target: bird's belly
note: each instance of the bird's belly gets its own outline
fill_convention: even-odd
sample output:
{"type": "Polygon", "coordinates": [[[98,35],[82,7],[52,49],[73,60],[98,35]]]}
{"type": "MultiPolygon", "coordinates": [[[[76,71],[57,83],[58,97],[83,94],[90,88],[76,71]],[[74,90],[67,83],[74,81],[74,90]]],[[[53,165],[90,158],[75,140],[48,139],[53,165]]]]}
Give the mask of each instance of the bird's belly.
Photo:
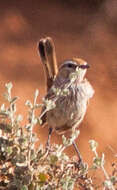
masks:
{"type": "Polygon", "coordinates": [[[52,110],[50,110],[47,114],[47,119],[48,125],[56,129],[57,128],[61,128],[66,125],[69,127],[67,128],[71,127],[72,128],[75,124],[79,125],[83,118],[85,114],[86,110],[87,101],[83,100],[85,99],[77,96],[80,96],[78,95],[73,96],[73,94],[70,94],[69,96],[60,97],[57,101],[56,103],[56,107],[52,110]]]}
{"type": "Polygon", "coordinates": [[[47,121],[50,126],[54,127],[61,126],[65,124],[68,118],[68,111],[66,110],[66,106],[67,102],[66,101],[64,98],[64,97],[60,98],[56,103],[56,107],[48,112],[47,115],[47,121]]]}

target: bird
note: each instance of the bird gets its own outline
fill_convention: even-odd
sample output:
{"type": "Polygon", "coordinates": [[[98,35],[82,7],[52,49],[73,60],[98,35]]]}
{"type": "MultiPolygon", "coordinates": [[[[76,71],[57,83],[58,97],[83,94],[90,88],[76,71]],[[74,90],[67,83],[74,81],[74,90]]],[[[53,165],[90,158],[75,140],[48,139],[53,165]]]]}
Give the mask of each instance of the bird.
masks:
{"type": "MultiPolygon", "coordinates": [[[[52,39],[53,38],[47,37],[45,38],[40,40],[38,46],[38,48],[42,63],[44,67],[46,78],[46,94],[44,98],[44,99],[49,101],[54,102],[55,106],[51,109],[45,112],[46,108],[45,104],[42,108],[41,115],[41,125],[43,125],[47,123],[49,127],[49,131],[47,144],[49,145],[50,141],[50,138],[53,131],[60,135],[67,133],[65,132],[76,130],[80,125],[80,124],[83,120],[86,113],[87,107],[89,100],[93,97],[94,93],[94,89],[90,83],[85,77],[87,71],[90,67],[88,63],[84,60],[80,58],[74,58],[66,60],[61,63],[59,67],[58,68],[54,43],[52,39]]],[[[73,145],[77,153],[78,153],[79,161],[82,162],[82,157],[74,140],[73,145]]]]}

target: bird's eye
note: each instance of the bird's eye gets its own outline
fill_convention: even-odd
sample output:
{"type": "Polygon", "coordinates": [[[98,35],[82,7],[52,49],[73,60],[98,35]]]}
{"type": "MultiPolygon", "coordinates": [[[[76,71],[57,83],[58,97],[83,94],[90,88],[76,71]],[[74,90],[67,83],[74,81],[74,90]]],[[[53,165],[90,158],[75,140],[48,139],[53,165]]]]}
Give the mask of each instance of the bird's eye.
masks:
{"type": "Polygon", "coordinates": [[[71,68],[73,67],[73,64],[69,63],[68,62],[68,67],[71,68]]]}

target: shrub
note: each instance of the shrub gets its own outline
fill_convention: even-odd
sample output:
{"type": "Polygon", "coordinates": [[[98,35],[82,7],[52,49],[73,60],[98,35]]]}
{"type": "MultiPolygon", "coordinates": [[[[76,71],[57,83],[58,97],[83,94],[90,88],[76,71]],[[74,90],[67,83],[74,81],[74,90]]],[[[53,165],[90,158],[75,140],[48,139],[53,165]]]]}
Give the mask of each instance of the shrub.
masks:
{"type": "MultiPolygon", "coordinates": [[[[36,90],[33,103],[28,100],[26,101],[26,105],[28,108],[28,120],[26,125],[24,126],[21,125],[22,117],[21,115],[16,114],[16,103],[19,97],[12,97],[11,93],[12,87],[12,83],[5,84],[6,90],[4,96],[8,102],[8,106],[2,104],[0,108],[0,190],[7,190],[71,190],[75,188],[83,190],[89,190],[101,188],[106,189],[104,190],[110,189],[114,190],[117,186],[116,187],[117,179],[116,181],[117,173],[117,169],[115,163],[113,166],[113,173],[109,176],[106,171],[104,167],[104,153],[100,158],[96,150],[97,144],[93,139],[89,141],[91,149],[94,152],[95,156],[93,159],[93,165],[90,167],[85,163],[82,165],[79,164],[76,158],[73,157],[71,158],[63,152],[65,149],[72,144],[73,140],[79,135],[79,131],[74,132],[68,140],[64,135],[63,138],[63,144],[52,144],[48,150],[41,142],[38,148],[35,148],[35,144],[38,139],[33,131],[34,126],[40,122],[40,119],[35,115],[35,110],[40,108],[43,105],[37,103],[38,90],[36,90]],[[95,184],[95,179],[89,175],[89,170],[98,170],[96,169],[101,168],[105,176],[105,180],[101,186],[95,184]]],[[[53,104],[46,102],[48,108],[53,106],[53,104]]]]}

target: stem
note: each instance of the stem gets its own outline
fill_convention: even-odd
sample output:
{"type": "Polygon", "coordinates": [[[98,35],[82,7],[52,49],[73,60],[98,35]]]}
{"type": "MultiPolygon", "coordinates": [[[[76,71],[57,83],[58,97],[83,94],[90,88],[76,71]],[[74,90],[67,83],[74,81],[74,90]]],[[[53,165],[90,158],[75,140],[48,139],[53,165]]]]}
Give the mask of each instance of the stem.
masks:
{"type": "Polygon", "coordinates": [[[32,115],[31,113],[32,116],[30,126],[30,131],[29,144],[28,158],[28,165],[30,169],[31,152],[31,151],[32,147],[31,149],[32,143],[32,136],[33,132],[34,122],[33,122],[35,118],[35,107],[38,94],[37,96],[35,91],[34,101],[33,102],[32,115]]]}
{"type": "Polygon", "coordinates": [[[40,120],[44,114],[49,110],[47,109],[45,109],[40,116],[39,119],[40,120]]]}
{"type": "Polygon", "coordinates": [[[32,122],[34,118],[34,109],[32,109],[32,117],[30,127],[31,128],[30,133],[29,141],[29,145],[28,158],[28,163],[30,169],[30,162],[31,156],[31,152],[32,138],[32,134],[33,126],[33,122],[32,122]]]}
{"type": "Polygon", "coordinates": [[[95,156],[98,157],[98,154],[96,150],[94,150],[95,156]]]}
{"type": "MultiPolygon", "coordinates": [[[[103,172],[106,179],[111,182],[111,189],[114,190],[115,190],[115,189],[112,183],[108,174],[105,169],[103,164],[101,164],[101,168],[103,172]]],[[[94,152],[96,156],[97,158],[98,156],[98,154],[96,150],[94,152]]]]}
{"type": "Polygon", "coordinates": [[[114,190],[115,190],[115,189],[110,179],[110,178],[103,165],[101,165],[102,170],[104,174],[105,178],[111,182],[111,189],[114,190]]]}
{"type": "Polygon", "coordinates": [[[12,128],[14,124],[14,116],[12,115],[14,115],[12,107],[12,102],[10,105],[10,116],[11,124],[12,128]]]}

